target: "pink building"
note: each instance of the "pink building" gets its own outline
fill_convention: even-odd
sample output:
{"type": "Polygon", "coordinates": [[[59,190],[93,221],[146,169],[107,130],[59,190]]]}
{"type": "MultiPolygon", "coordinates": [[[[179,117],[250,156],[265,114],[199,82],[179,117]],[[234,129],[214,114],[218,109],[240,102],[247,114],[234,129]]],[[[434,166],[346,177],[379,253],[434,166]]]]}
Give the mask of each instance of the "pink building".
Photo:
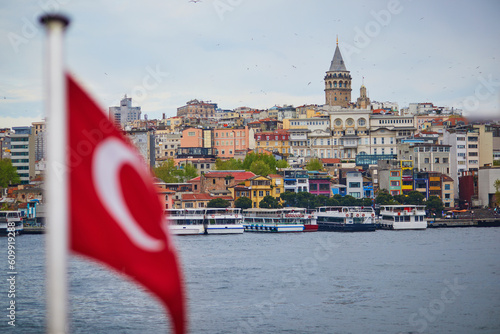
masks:
{"type": "Polygon", "coordinates": [[[224,158],[233,158],[236,152],[243,151],[247,151],[249,147],[249,131],[247,126],[243,128],[218,128],[213,130],[213,147],[217,153],[217,157],[224,158]]]}

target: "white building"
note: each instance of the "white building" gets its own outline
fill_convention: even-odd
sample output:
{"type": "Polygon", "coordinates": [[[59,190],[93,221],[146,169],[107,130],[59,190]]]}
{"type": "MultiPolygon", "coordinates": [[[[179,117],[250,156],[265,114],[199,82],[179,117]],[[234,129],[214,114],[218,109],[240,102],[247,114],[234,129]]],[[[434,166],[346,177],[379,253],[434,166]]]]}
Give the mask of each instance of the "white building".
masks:
{"type": "Polygon", "coordinates": [[[136,120],[140,120],[141,114],[141,107],[132,107],[132,98],[128,98],[125,94],[125,96],[121,101],[119,106],[109,107],[109,119],[113,122],[118,126],[122,127],[128,122],[136,120]]]}
{"type": "Polygon", "coordinates": [[[34,150],[35,142],[31,127],[14,127],[11,129],[15,132],[11,136],[11,158],[12,164],[16,169],[21,180],[21,184],[29,184],[31,178],[35,177],[35,148],[34,150]]]}

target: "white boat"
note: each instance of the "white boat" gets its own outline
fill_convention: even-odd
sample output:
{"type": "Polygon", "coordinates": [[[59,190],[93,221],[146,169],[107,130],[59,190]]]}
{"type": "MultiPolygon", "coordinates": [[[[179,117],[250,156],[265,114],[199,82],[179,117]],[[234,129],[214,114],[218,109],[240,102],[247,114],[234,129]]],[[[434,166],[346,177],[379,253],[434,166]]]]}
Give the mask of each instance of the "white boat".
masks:
{"type": "Polygon", "coordinates": [[[12,235],[9,233],[13,233],[16,235],[23,231],[23,222],[19,211],[0,211],[0,235],[12,235]]]}
{"type": "Polygon", "coordinates": [[[352,232],[375,231],[376,227],[375,222],[375,213],[372,207],[350,206],[325,206],[317,208],[315,214],[318,226],[318,231],[329,231],[352,232]]]}
{"type": "Polygon", "coordinates": [[[315,226],[315,221],[314,216],[307,213],[306,209],[300,208],[286,207],[288,208],[272,209],[255,208],[244,210],[244,218],[243,225],[246,232],[300,232],[304,231],[304,226],[307,225],[315,226]]]}
{"type": "Polygon", "coordinates": [[[425,206],[421,205],[385,205],[381,207],[380,214],[381,217],[379,223],[381,228],[386,229],[398,230],[417,229],[427,229],[427,224],[425,206]]]}
{"type": "Polygon", "coordinates": [[[244,232],[242,221],[241,209],[237,208],[201,208],[199,209],[166,209],[165,213],[169,222],[169,229],[172,234],[177,235],[221,234],[240,234],[244,232]]]}

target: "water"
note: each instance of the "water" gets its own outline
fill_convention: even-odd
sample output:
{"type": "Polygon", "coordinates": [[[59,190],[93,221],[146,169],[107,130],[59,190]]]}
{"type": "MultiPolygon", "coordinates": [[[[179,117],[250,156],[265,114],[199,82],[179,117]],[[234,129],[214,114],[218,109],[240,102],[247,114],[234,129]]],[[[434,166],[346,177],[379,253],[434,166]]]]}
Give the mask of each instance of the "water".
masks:
{"type": "MultiPolygon", "coordinates": [[[[431,229],[424,231],[378,231],[371,233],[344,233],[250,234],[223,236],[188,236],[174,238],[180,253],[187,284],[190,333],[460,333],[500,333],[500,228],[458,228],[454,229],[431,229]]],[[[169,324],[159,303],[145,292],[118,275],[80,258],[72,257],[70,264],[70,324],[72,333],[160,333],[169,331],[169,324]]],[[[44,240],[43,235],[22,235],[17,238],[16,327],[7,325],[8,296],[6,238],[0,238],[1,259],[0,307],[0,333],[45,333],[44,240]]]]}

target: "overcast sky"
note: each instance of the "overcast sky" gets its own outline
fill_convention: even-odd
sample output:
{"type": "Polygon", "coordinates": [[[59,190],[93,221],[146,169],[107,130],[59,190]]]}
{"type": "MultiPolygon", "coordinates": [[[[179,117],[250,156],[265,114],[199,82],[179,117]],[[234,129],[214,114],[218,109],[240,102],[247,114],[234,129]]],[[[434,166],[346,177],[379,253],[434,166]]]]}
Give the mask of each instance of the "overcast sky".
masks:
{"type": "Polygon", "coordinates": [[[336,35],[346,65],[352,76],[352,101],[356,100],[363,77],[371,100],[397,102],[400,108],[414,102],[432,102],[438,106],[458,107],[464,109],[464,114],[492,118],[500,115],[500,0],[458,0],[452,1],[426,0],[376,1],[372,0],[344,1],[322,0],[203,0],[196,2],[185,0],[90,0],[86,1],[66,0],[21,1],[2,1],[0,11],[0,127],[28,125],[44,116],[42,83],[45,35],[36,18],[46,11],[43,4],[48,3],[72,18],[66,34],[66,62],[68,67],[104,109],[117,105],[124,94],[133,97],[133,106],[140,106],[149,119],[175,115],[176,109],[192,99],[216,102],[221,109],[232,109],[243,106],[264,109],[277,105],[324,104],[324,76],[334,55],[336,35]]]}

